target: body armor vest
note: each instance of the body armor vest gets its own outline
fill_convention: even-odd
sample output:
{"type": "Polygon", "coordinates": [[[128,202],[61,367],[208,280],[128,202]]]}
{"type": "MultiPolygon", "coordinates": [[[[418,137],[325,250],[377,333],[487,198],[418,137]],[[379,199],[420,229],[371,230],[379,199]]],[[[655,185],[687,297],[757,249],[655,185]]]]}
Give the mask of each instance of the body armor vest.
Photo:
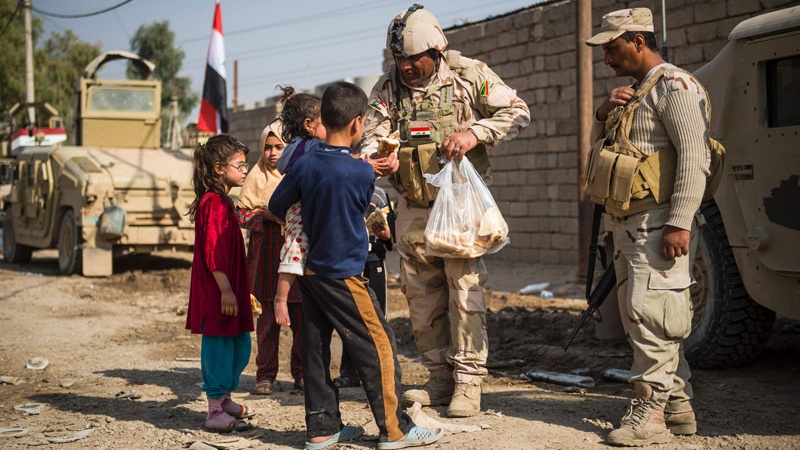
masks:
{"type": "MultiPolygon", "coordinates": [[[[467,129],[460,124],[461,118],[453,103],[454,83],[440,86],[438,104],[427,94],[420,101],[414,102],[411,97],[410,90],[403,85],[397,70],[394,71],[392,79],[395,90],[395,103],[390,106],[389,113],[399,130],[399,139],[401,144],[398,154],[400,166],[397,172],[389,177],[389,181],[404,197],[418,205],[427,207],[435,200],[438,188],[427,183],[423,175],[439,173],[443,160],[439,147],[448,136],[467,129]]],[[[479,144],[467,153],[467,157],[489,186],[491,180],[488,153],[484,144],[479,144]]],[[[444,58],[454,72],[459,66],[460,53],[453,51],[447,51],[444,58]]]]}
{"type": "MultiPolygon", "coordinates": [[[[609,115],[605,123],[605,135],[593,144],[587,169],[587,193],[593,202],[604,205],[606,212],[616,217],[622,217],[651,209],[669,200],[673,193],[677,166],[677,154],[675,148],[669,147],[650,155],[643,154],[629,139],[634,113],[643,97],[663,78],[666,69],[662,68],[649,78],[634,94],[630,101],[625,105],[615,107],[609,115]]],[[[709,136],[709,145],[711,152],[710,174],[707,180],[703,201],[711,199],[721,179],[725,149],[720,143],[709,136]]],[[[707,118],[710,122],[711,111],[709,102],[705,102],[707,118]]]]}

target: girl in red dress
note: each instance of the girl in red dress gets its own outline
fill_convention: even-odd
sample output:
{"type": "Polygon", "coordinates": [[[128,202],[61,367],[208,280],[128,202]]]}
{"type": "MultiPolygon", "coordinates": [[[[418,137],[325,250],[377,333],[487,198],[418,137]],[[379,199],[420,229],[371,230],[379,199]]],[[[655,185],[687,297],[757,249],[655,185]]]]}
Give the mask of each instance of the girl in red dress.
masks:
{"type": "Polygon", "coordinates": [[[238,387],[240,375],[249,362],[251,347],[250,333],[253,329],[252,311],[249,298],[250,292],[244,242],[233,203],[228,194],[230,188],[243,185],[247,171],[246,157],[250,149],[232,136],[217,135],[195,149],[193,161],[194,165],[193,182],[196,197],[189,209],[190,219],[195,222],[195,240],[186,328],[194,334],[202,334],[201,349],[201,367],[203,386],[208,402],[208,414],[205,421],[205,429],[221,432],[240,431],[252,427],[241,419],[255,416],[254,410],[231,400],[231,392],[238,387]]]}

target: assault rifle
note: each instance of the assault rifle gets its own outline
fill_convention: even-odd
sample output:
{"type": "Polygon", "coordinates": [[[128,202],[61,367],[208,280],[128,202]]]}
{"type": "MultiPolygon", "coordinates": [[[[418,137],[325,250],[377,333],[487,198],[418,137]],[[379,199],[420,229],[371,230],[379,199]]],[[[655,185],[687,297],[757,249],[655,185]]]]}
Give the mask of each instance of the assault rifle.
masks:
{"type": "Polygon", "coordinates": [[[577,324],[562,347],[562,351],[566,352],[579,331],[590,317],[594,318],[598,323],[602,323],[602,317],[599,313],[599,308],[610,293],[615,288],[616,282],[616,277],[614,265],[612,262],[606,270],[587,300],[588,304],[587,309],[582,312],[577,324]]]}
{"type": "Polygon", "coordinates": [[[588,304],[588,308],[582,313],[578,323],[565,343],[562,347],[562,351],[566,352],[568,348],[585,322],[592,316],[598,323],[602,323],[602,317],[599,312],[599,308],[616,284],[616,279],[613,261],[607,268],[594,290],[592,290],[592,285],[598,248],[597,243],[603,210],[603,206],[596,204],[594,210],[592,225],[586,281],[586,289],[585,294],[588,304]]]}

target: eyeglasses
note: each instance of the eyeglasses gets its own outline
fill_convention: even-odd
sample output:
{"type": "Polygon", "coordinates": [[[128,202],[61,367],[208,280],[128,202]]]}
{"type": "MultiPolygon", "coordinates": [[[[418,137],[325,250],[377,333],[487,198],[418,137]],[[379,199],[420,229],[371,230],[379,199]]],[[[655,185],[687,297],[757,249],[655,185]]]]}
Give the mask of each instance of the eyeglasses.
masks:
{"type": "Polygon", "coordinates": [[[240,172],[245,172],[247,171],[249,167],[248,163],[244,162],[241,162],[237,164],[226,164],[232,167],[234,167],[240,172]]]}

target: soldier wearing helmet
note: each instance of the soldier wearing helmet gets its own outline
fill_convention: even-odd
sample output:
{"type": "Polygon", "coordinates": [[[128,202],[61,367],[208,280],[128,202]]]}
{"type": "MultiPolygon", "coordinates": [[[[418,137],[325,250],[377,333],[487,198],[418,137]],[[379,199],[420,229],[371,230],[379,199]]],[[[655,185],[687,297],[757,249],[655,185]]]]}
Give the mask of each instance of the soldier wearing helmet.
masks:
{"type": "Polygon", "coordinates": [[[524,101],[482,62],[462,56],[457,51],[447,50],[447,39],[435,16],[417,4],[392,19],[388,30],[387,47],[392,53],[395,62],[375,86],[370,97],[361,155],[371,163],[376,175],[386,176],[399,193],[395,230],[398,250],[401,257],[401,288],[408,300],[414,337],[430,377],[424,388],[405,392],[403,399],[405,404],[448,405],[448,417],[468,417],[480,413],[481,382],[487,371],[485,367],[488,351],[483,286],[488,276],[481,258],[444,258],[425,256],[424,232],[437,190],[424,182],[423,174],[439,172],[442,160],[467,157],[487,183],[491,183],[490,163],[488,149],[517,136],[530,122],[530,112],[524,101]],[[379,150],[380,141],[394,132],[399,132],[400,147],[397,153],[379,150]]]}

